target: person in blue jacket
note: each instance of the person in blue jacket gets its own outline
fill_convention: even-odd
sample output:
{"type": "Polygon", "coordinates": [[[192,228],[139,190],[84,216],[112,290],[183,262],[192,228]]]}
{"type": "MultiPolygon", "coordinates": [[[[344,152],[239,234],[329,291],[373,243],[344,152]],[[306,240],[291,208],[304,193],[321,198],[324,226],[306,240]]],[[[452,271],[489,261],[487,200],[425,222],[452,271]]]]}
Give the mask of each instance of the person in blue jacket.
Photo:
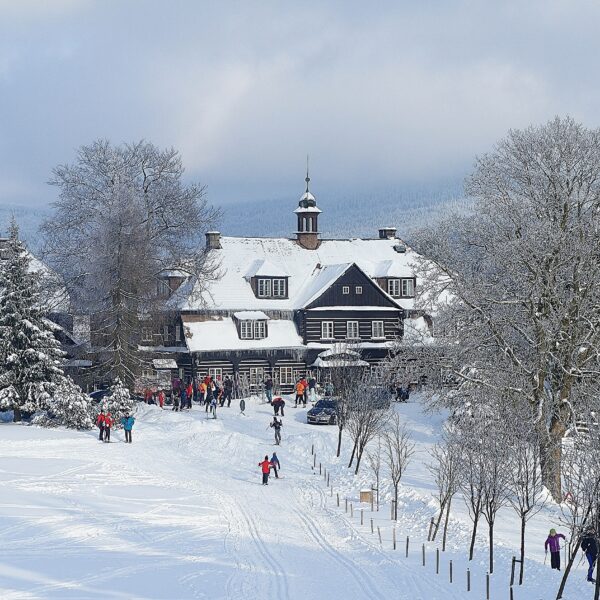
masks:
{"type": "Polygon", "coordinates": [[[132,429],[135,422],[135,418],[127,413],[126,416],[122,418],[121,422],[124,428],[125,434],[125,443],[132,443],[132,429]]]}

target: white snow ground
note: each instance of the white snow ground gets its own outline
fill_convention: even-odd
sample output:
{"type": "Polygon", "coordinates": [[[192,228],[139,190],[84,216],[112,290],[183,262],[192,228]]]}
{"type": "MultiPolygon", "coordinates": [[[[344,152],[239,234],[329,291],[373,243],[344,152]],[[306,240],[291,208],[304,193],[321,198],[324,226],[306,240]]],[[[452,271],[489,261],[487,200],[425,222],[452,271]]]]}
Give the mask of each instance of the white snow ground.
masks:
{"type": "MultiPolygon", "coordinates": [[[[255,399],[247,403],[246,417],[236,407],[220,409],[217,421],[207,419],[202,408],[181,414],[142,405],[138,411],[133,444],[122,444],[123,432],[114,432],[111,445],[99,443],[96,432],[75,432],[0,423],[0,598],[5,599],[166,599],[219,598],[252,600],[373,599],[434,599],[483,598],[487,556],[484,537],[479,542],[475,559],[471,564],[473,590],[466,592],[468,522],[462,502],[457,501],[449,538],[450,549],[441,558],[440,575],[435,575],[435,544],[426,544],[426,567],[421,566],[421,544],[425,542],[428,521],[435,512],[430,477],[424,465],[442,418],[425,415],[417,402],[396,407],[406,419],[417,443],[417,453],[405,477],[397,532],[398,548],[393,551],[389,503],[373,516],[366,508],[362,527],[357,499],[360,488],[371,481],[366,463],[357,479],[347,472],[344,462],[333,459],[336,428],[305,425],[305,409],[286,408],[282,447],[275,448],[268,425],[273,411],[255,399]],[[282,478],[262,487],[257,462],[276,448],[282,464],[282,478]],[[330,474],[333,493],[312,466],[311,445],[330,474]],[[382,530],[383,546],[370,531],[371,517],[382,530]],[[353,517],[344,512],[344,497],[353,505],[353,517]],[[453,559],[454,583],[448,583],[449,559],[453,559]],[[409,559],[405,557],[406,535],[411,535],[409,559]],[[336,505],[336,493],[341,496],[340,509],[336,505]]],[[[529,530],[526,586],[514,589],[516,600],[532,600],[554,598],[559,576],[544,565],[543,542],[550,526],[557,523],[550,510],[536,517],[529,530]]],[[[508,598],[508,566],[518,544],[518,525],[508,509],[499,517],[497,569],[491,580],[491,599],[508,598]]],[[[572,576],[565,599],[593,598],[582,564],[572,576]]]]}

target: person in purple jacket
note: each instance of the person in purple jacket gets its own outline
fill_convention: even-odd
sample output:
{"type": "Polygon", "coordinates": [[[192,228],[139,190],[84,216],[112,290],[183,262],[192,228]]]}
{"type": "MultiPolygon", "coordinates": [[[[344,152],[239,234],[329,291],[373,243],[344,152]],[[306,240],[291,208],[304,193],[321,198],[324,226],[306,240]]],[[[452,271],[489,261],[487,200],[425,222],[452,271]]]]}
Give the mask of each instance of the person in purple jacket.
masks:
{"type": "Polygon", "coordinates": [[[566,540],[564,534],[557,533],[555,529],[551,529],[548,537],[545,542],[545,547],[546,555],[548,552],[548,548],[550,549],[551,559],[551,568],[555,569],[560,571],[560,539],[566,540]]]}

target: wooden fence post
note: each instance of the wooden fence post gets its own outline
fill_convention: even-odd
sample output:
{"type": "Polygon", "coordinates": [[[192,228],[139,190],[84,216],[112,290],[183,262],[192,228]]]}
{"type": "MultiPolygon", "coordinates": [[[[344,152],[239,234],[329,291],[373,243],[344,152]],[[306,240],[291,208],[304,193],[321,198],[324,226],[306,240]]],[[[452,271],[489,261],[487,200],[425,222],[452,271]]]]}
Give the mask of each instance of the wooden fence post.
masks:
{"type": "Polygon", "coordinates": [[[323,464],[319,463],[319,475],[323,474],[322,473],[322,465],[323,464]]]}
{"type": "Polygon", "coordinates": [[[488,571],[486,574],[486,600],[490,600],[490,576],[488,571]]]}
{"type": "Polygon", "coordinates": [[[451,559],[449,562],[449,579],[450,583],[453,583],[453,563],[451,559]]]}
{"type": "Polygon", "coordinates": [[[407,536],[406,541],[406,557],[408,557],[409,553],[409,536],[407,536]]]}
{"type": "Polygon", "coordinates": [[[425,566],[425,560],[426,562],[425,555],[425,544],[422,544],[422,566],[425,566]]]}
{"type": "Polygon", "coordinates": [[[347,514],[348,510],[348,500],[349,499],[345,498],[345,511],[347,514]]]}
{"type": "Polygon", "coordinates": [[[337,501],[337,507],[341,506],[340,505],[339,493],[336,493],[337,501]]]}
{"type": "Polygon", "coordinates": [[[353,506],[351,502],[350,504],[350,515],[352,519],[353,517],[353,506]]]}
{"type": "Polygon", "coordinates": [[[361,507],[360,515],[361,513],[361,520],[360,518],[361,523],[361,527],[364,523],[364,511],[361,507]]]}
{"type": "Polygon", "coordinates": [[[379,541],[380,545],[382,545],[382,540],[380,528],[381,527],[377,526],[379,541]]]}
{"type": "Polygon", "coordinates": [[[313,460],[313,468],[317,467],[316,466],[316,454],[314,454],[313,457],[314,457],[313,460]]]}
{"type": "Polygon", "coordinates": [[[467,568],[467,591],[470,592],[471,590],[471,573],[469,568],[467,568]]]}
{"type": "Polygon", "coordinates": [[[311,446],[311,455],[314,455],[314,442],[311,446]]]}
{"type": "Polygon", "coordinates": [[[396,550],[396,529],[397,528],[393,527],[393,549],[396,550]]]}
{"type": "Polygon", "coordinates": [[[370,520],[371,528],[371,532],[373,535],[374,531],[374,523],[372,518],[370,520]]]}
{"type": "Polygon", "coordinates": [[[436,548],[436,574],[439,574],[439,548],[436,548]]]}

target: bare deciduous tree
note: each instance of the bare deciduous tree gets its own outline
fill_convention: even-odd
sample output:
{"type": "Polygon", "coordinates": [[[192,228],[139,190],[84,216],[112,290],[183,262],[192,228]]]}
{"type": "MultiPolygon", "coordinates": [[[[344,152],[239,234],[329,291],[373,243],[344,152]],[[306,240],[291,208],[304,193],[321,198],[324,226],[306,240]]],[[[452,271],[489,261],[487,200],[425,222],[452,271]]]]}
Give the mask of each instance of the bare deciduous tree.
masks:
{"type": "Polygon", "coordinates": [[[441,439],[431,451],[433,462],[428,467],[434,478],[436,484],[438,501],[440,506],[440,511],[432,533],[432,542],[436,537],[443,517],[444,519],[442,545],[442,551],[445,551],[447,536],[447,528],[452,501],[459,487],[460,477],[461,449],[451,431],[445,431],[441,439]]]}
{"type": "MultiPolygon", "coordinates": [[[[530,406],[533,422],[537,425],[543,481],[557,502],[561,502],[561,442],[579,402],[581,385],[598,385],[600,340],[600,263],[597,250],[600,244],[600,130],[590,130],[568,118],[557,118],[542,126],[511,132],[490,153],[479,158],[474,172],[467,182],[466,191],[474,201],[471,214],[450,216],[440,224],[414,236],[413,246],[424,257],[421,265],[421,308],[433,315],[450,337],[440,367],[459,381],[469,382],[513,396],[530,406]]],[[[440,388],[441,399],[449,402],[448,390],[440,388]]]]}
{"type": "Polygon", "coordinates": [[[388,469],[394,492],[394,519],[397,520],[398,512],[398,496],[400,481],[403,476],[413,454],[415,445],[412,441],[409,433],[402,422],[398,413],[394,412],[389,420],[388,424],[383,433],[382,437],[388,469]]]}
{"type": "Polygon", "coordinates": [[[214,276],[214,265],[209,264],[202,242],[203,233],[213,225],[218,213],[207,204],[203,187],[197,184],[185,184],[182,179],[184,170],[179,153],[173,149],[161,150],[143,141],[131,145],[113,146],[108,141],[100,140],[79,149],[74,164],[55,167],[50,183],[58,187],[60,194],[54,205],[55,212],[41,227],[45,238],[45,256],[64,279],[76,312],[92,315],[92,341],[101,375],[112,379],[118,377],[130,387],[142,364],[138,335],[140,319],[151,314],[156,305],[159,276],[164,269],[180,269],[189,275],[191,281],[214,276]]]}
{"type": "Polygon", "coordinates": [[[375,477],[376,495],[376,503],[377,511],[379,511],[380,485],[381,471],[382,464],[381,459],[382,450],[381,443],[381,437],[380,434],[377,438],[377,445],[374,449],[367,451],[367,458],[371,469],[375,477]]]}

